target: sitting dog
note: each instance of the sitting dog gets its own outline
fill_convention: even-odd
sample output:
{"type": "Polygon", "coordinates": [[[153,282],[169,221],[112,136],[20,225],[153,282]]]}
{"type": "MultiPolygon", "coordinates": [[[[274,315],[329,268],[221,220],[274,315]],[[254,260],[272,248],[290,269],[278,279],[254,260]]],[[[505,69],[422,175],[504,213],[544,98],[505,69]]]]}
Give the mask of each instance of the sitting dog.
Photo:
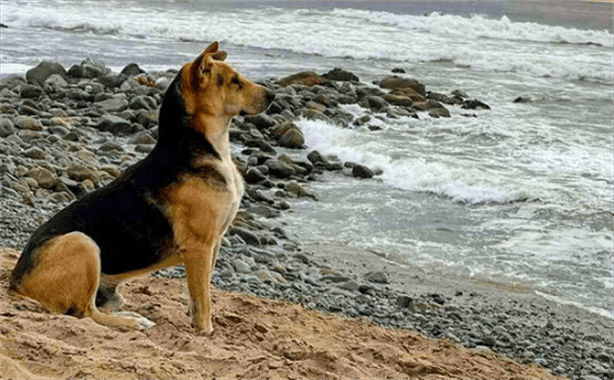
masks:
{"type": "Polygon", "coordinates": [[[105,313],[97,309],[116,310],[123,305],[125,299],[115,290],[119,283],[131,277],[183,263],[185,267],[190,297],[191,324],[195,329],[208,333],[212,332],[210,282],[222,238],[236,215],[243,192],[243,181],[232,160],[229,145],[230,120],[239,113],[256,114],[265,110],[275,96],[273,92],[246,79],[225,62],[226,52],[218,49],[218,43],[214,42],[193,61],[184,65],[168,88],[162,103],[159,119],[159,138],[154,148],[146,158],[128,169],[116,180],[69,205],[36,230],[25,247],[11,275],[10,289],[12,293],[36,300],[50,311],[81,317],[89,317],[101,324],[147,329],[154,323],[135,313],[127,312],[105,313]]]}

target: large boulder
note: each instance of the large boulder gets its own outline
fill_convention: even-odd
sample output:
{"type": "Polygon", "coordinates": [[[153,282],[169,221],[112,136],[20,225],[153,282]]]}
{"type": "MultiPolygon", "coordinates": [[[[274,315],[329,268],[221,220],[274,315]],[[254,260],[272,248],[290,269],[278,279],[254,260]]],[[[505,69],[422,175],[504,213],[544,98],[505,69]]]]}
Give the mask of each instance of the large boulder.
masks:
{"type": "Polygon", "coordinates": [[[359,82],[359,78],[355,75],[352,73],[339,68],[334,68],[333,70],[328,72],[328,73],[323,74],[322,77],[329,80],[338,81],[344,81],[359,82]]]}
{"type": "Polygon", "coordinates": [[[113,89],[120,86],[123,82],[127,80],[128,78],[126,75],[122,74],[115,74],[111,73],[106,75],[98,77],[98,82],[110,89],[113,89]]]}
{"type": "Polygon", "coordinates": [[[41,167],[37,167],[30,170],[25,175],[32,178],[37,182],[40,187],[45,188],[51,188],[55,186],[58,182],[57,177],[53,173],[46,169],[41,167]]]}
{"type": "Polygon", "coordinates": [[[392,90],[406,88],[410,88],[414,90],[421,95],[424,96],[426,95],[425,86],[414,79],[410,78],[404,78],[396,76],[387,76],[380,80],[377,84],[382,88],[390,89],[392,90]]]}
{"type": "Polygon", "coordinates": [[[411,88],[401,88],[390,91],[389,95],[393,95],[406,97],[410,98],[412,102],[422,102],[426,101],[426,97],[422,95],[421,95],[413,89],[411,88]]]}
{"type": "Polygon", "coordinates": [[[145,71],[140,68],[136,63],[130,63],[122,69],[121,74],[122,74],[128,77],[132,77],[145,73],[145,71]]]}
{"type": "Polygon", "coordinates": [[[265,164],[269,169],[269,173],[279,178],[286,178],[291,176],[295,174],[295,170],[287,164],[279,160],[275,159],[270,159],[265,162],[265,164]]]}
{"type": "Polygon", "coordinates": [[[42,88],[37,85],[25,84],[21,86],[20,92],[20,96],[23,98],[30,98],[35,99],[39,97],[42,93],[42,88]]]}
{"type": "Polygon", "coordinates": [[[14,123],[16,127],[23,130],[38,131],[42,131],[43,129],[42,124],[37,120],[31,117],[27,116],[18,116],[14,119],[14,123]]]}
{"type": "Polygon", "coordinates": [[[251,123],[255,125],[259,130],[267,129],[275,125],[276,123],[275,119],[265,113],[260,113],[258,114],[245,116],[244,121],[247,123],[251,123]]]}
{"type": "Polygon", "coordinates": [[[319,165],[323,166],[327,166],[330,164],[328,160],[318,151],[314,150],[307,155],[307,159],[315,166],[319,165]]]}
{"type": "Polygon", "coordinates": [[[75,78],[87,78],[91,79],[101,77],[106,75],[110,73],[110,69],[105,67],[104,63],[96,61],[90,59],[86,59],[78,65],[73,65],[68,71],[68,75],[75,78]]]}
{"type": "Polygon", "coordinates": [[[357,164],[353,166],[352,171],[352,175],[353,177],[366,179],[371,178],[374,176],[374,172],[372,170],[365,166],[357,164]]]}
{"type": "Polygon", "coordinates": [[[10,120],[7,118],[3,118],[1,119],[0,120],[0,138],[4,138],[9,136],[15,133],[14,123],[10,120]]]}
{"type": "Polygon", "coordinates": [[[120,112],[126,109],[129,105],[129,103],[125,96],[120,96],[124,94],[118,94],[112,98],[101,101],[96,103],[105,112],[120,112]]]}
{"type": "Polygon", "coordinates": [[[132,132],[132,127],[130,122],[120,117],[108,114],[104,114],[100,119],[98,123],[95,127],[102,131],[110,132],[113,134],[121,134],[126,135],[132,132]]]}
{"type": "Polygon", "coordinates": [[[379,111],[386,108],[389,104],[383,98],[379,96],[378,96],[373,95],[362,98],[358,103],[362,107],[371,109],[373,111],[379,111]]]}
{"type": "Polygon", "coordinates": [[[287,121],[287,122],[277,125],[271,130],[272,134],[277,140],[282,147],[293,149],[300,149],[305,142],[305,136],[303,136],[303,132],[291,121],[287,121]]]}
{"type": "Polygon", "coordinates": [[[67,77],[67,73],[63,66],[56,62],[43,61],[40,64],[26,72],[26,78],[29,83],[38,84],[39,86],[43,86],[47,78],[54,74],[58,74],[65,78],[67,77]]]}
{"type": "Polygon", "coordinates": [[[284,87],[294,84],[299,84],[307,86],[311,86],[324,83],[326,80],[314,72],[310,71],[305,71],[292,75],[288,76],[277,81],[277,84],[284,87]]]}
{"type": "Polygon", "coordinates": [[[301,131],[295,128],[291,128],[283,134],[279,140],[279,144],[283,147],[294,149],[298,149],[302,148],[303,144],[305,143],[305,139],[301,131]]]}
{"type": "Polygon", "coordinates": [[[405,96],[390,94],[385,94],[385,95],[381,97],[387,102],[390,104],[398,106],[407,107],[412,106],[413,102],[410,97],[405,96]]]}
{"type": "Polygon", "coordinates": [[[491,109],[491,107],[484,103],[476,99],[472,99],[470,100],[465,100],[461,108],[464,109],[479,109],[477,110],[484,109],[491,109]]]}

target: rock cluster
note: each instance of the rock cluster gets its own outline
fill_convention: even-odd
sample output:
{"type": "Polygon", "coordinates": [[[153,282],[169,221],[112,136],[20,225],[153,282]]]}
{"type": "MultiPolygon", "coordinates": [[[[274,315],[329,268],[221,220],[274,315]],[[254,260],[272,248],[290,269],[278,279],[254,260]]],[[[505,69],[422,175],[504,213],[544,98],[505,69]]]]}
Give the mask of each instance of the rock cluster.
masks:
{"type": "MultiPolygon", "coordinates": [[[[467,347],[498,352],[542,365],[558,374],[589,378],[614,378],[614,352],[604,336],[582,335],[544,310],[533,310],[513,305],[479,305],[469,307],[456,305],[456,298],[437,293],[409,294],[393,287],[386,272],[345,273],[316,260],[296,242],[291,240],[275,217],[291,207],[292,200],[301,197],[317,200],[308,184],[325,171],[334,171],[363,180],[380,174],[377,169],[324,156],[317,151],[306,151],[304,135],[294,122],[299,117],[336,124],[344,128],[363,126],[376,130],[368,121],[380,114],[389,118],[408,117],[450,117],[449,107],[488,109],[488,105],[459,91],[446,95],[428,91],[419,81],[403,76],[387,76],[373,84],[361,83],[354,74],[335,69],[323,75],[305,72],[263,84],[276,92],[277,97],[265,114],[234,118],[230,131],[231,143],[242,146],[234,156],[245,178],[246,190],[239,215],[224,242],[213,279],[216,287],[301,303],[309,307],[354,317],[368,318],[382,325],[401,328],[410,327],[428,336],[449,339],[467,347]],[[357,104],[365,108],[365,115],[358,118],[342,109],[343,104],[357,104]]],[[[0,81],[0,197],[0,237],[3,246],[22,247],[37,226],[70,202],[118,178],[125,169],[144,157],[156,143],[159,108],[165,91],[176,71],[145,73],[135,64],[128,65],[121,73],[113,73],[100,62],[86,60],[67,70],[57,63],[44,62],[27,72],[25,78],[13,77],[0,81]]],[[[157,276],[185,276],[181,266],[158,271],[157,276]]]]}

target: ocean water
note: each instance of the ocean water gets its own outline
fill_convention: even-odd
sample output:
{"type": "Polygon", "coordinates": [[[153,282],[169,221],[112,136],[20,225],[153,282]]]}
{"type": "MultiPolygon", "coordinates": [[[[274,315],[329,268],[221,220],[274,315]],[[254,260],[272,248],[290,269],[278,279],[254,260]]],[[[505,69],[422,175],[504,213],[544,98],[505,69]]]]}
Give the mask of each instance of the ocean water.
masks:
{"type": "MultiPolygon", "coordinates": [[[[1,30],[0,75],[22,74],[43,60],[60,61],[66,68],[87,58],[98,60],[117,71],[132,61],[147,70],[176,69],[216,39],[229,54],[228,62],[254,80],[277,78],[308,69],[323,73],[338,67],[354,72],[365,84],[389,74],[392,68],[401,67],[433,92],[448,93],[458,88],[492,106],[492,111],[471,111],[477,118],[461,116],[467,111],[452,107],[450,119],[435,119],[421,113],[421,119],[374,117],[371,123],[383,128],[375,133],[365,128],[348,128],[307,120],[298,120],[310,149],[383,170],[375,180],[361,181],[338,174],[326,174],[321,182],[309,184],[321,201],[298,201],[283,219],[289,233],[302,241],[340,241],[385,253],[389,260],[445,268],[459,273],[506,283],[523,282],[551,298],[612,316],[613,301],[613,55],[612,6],[603,3],[489,2],[270,2],[215,3],[200,1],[1,1],[1,22],[10,28],[1,30]],[[532,98],[531,103],[512,103],[519,96],[532,98]]],[[[354,104],[345,109],[359,117],[368,112],[354,104]]],[[[302,158],[305,152],[288,152],[302,158]]]]}

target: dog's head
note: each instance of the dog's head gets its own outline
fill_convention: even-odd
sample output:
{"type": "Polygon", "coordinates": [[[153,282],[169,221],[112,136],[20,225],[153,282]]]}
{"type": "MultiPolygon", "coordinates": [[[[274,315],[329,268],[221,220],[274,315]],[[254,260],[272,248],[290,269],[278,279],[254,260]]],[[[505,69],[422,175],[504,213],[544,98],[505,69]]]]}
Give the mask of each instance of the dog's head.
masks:
{"type": "Polygon", "coordinates": [[[193,115],[200,114],[216,117],[225,117],[230,118],[241,113],[256,114],[266,110],[274,97],[274,93],[264,87],[250,81],[244,77],[224,61],[227,55],[225,51],[218,49],[218,43],[214,42],[193,61],[186,64],[182,69],[183,81],[183,95],[188,113],[193,115]]]}

